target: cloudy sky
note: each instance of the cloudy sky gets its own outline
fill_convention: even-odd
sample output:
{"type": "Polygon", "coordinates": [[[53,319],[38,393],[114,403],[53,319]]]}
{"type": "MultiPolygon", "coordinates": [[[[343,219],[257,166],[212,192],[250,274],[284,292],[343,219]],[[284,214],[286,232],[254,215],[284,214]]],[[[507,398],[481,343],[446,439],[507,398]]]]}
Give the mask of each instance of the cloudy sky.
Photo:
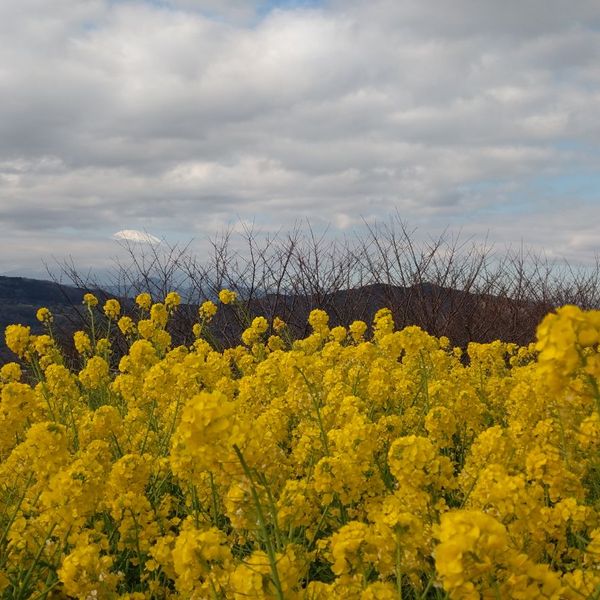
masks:
{"type": "Polygon", "coordinates": [[[83,266],[100,267],[119,251],[113,233],[126,229],[145,231],[170,242],[199,240],[228,225],[253,221],[265,231],[288,227],[301,217],[341,235],[371,221],[383,221],[395,212],[424,234],[448,229],[506,244],[524,242],[556,255],[586,262],[600,247],[600,3],[596,0],[329,0],[318,1],[184,0],[23,0],[0,2],[0,274],[42,274],[42,261],[73,255],[83,266]]]}

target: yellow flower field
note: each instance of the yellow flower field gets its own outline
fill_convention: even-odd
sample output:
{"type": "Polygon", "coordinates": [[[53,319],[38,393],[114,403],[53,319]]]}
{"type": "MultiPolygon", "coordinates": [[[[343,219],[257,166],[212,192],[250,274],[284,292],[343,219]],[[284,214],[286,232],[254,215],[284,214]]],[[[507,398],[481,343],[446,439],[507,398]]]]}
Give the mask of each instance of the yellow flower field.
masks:
{"type": "MultiPolygon", "coordinates": [[[[396,332],[390,311],[379,310],[372,325],[358,322],[330,329],[326,313],[315,309],[309,319],[313,333],[303,340],[291,340],[282,320],[272,324],[260,316],[250,323],[239,346],[218,353],[205,339],[217,306],[207,301],[200,307],[193,346],[172,347],[168,326],[180,298],[173,292],[156,304],[147,293],[137,298],[138,319],[121,315],[120,303],[110,299],[102,308],[90,293],[84,297],[90,328],[73,336],[79,364],[71,366],[52,337],[52,314],[45,308],[37,312],[48,333],[37,337],[18,324],[6,329],[7,346],[22,360],[0,368],[0,591],[3,598],[141,599],[145,598],[408,599],[600,599],[600,313],[567,306],[546,317],[538,328],[538,343],[522,348],[507,343],[470,344],[466,354],[414,326],[396,332]],[[117,362],[111,355],[111,342],[125,336],[129,351],[117,362]]],[[[219,301],[236,306],[235,293],[223,290],[219,301]]]]}

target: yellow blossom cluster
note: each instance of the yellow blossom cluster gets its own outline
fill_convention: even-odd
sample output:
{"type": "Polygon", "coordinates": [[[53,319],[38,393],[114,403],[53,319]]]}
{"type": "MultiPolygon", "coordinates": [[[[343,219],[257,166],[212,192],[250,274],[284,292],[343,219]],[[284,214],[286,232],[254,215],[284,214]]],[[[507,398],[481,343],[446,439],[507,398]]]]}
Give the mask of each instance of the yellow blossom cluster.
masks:
{"type": "Polygon", "coordinates": [[[231,304],[235,301],[237,297],[236,293],[230,290],[226,289],[222,289],[219,293],[219,299],[223,304],[228,305],[226,304],[231,304]]]}
{"type": "MultiPolygon", "coordinates": [[[[470,344],[464,352],[414,326],[396,331],[391,310],[378,310],[371,325],[362,321],[330,328],[327,313],[317,309],[309,314],[310,336],[292,341],[282,319],[249,318],[239,346],[222,350],[213,349],[204,332],[218,309],[210,300],[200,306],[193,344],[174,347],[168,328],[181,300],[174,291],[156,303],[147,292],[136,296],[137,318],[122,314],[118,300],[108,300],[101,308],[92,293],[84,297],[91,328],[74,333],[77,365],[64,356],[52,336],[50,311],[37,311],[48,332],[40,337],[18,324],[6,328],[6,342],[17,358],[0,368],[0,596],[4,598],[69,599],[357,599],[521,599],[576,600],[600,596],[600,312],[565,306],[543,319],[536,344],[521,348],[508,343],[470,344]],[[127,347],[125,355],[116,356],[116,347],[127,347]]],[[[234,292],[223,289],[218,300],[240,311],[234,292]]]]}

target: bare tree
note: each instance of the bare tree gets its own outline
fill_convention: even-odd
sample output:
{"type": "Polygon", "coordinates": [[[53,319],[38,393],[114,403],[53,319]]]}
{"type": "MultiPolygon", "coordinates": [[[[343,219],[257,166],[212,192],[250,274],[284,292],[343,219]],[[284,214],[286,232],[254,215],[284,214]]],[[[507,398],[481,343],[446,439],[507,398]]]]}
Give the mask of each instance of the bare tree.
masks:
{"type": "MultiPolygon", "coordinates": [[[[291,230],[264,234],[253,225],[244,225],[237,233],[230,227],[208,240],[209,251],[200,257],[193,253],[191,242],[184,245],[122,243],[126,258],[115,261],[108,286],[111,292],[122,298],[125,311],[133,309],[132,298],[141,291],[149,291],[157,301],[174,288],[182,294],[183,302],[171,330],[178,341],[189,342],[191,326],[197,319],[197,306],[206,299],[215,299],[222,288],[234,290],[240,299],[237,308],[222,307],[212,325],[215,339],[224,345],[235,344],[250,318],[261,313],[271,321],[277,316],[286,320],[295,336],[307,334],[307,316],[312,308],[321,308],[329,313],[332,325],[347,324],[355,319],[371,320],[377,309],[389,306],[399,327],[416,324],[435,335],[446,335],[457,345],[464,346],[470,341],[484,342],[499,338],[524,344],[532,340],[538,323],[549,310],[567,302],[591,309],[600,305],[600,260],[597,255],[593,266],[574,266],[565,261],[551,261],[542,253],[520,246],[499,251],[486,240],[481,243],[444,232],[422,242],[397,213],[388,222],[371,224],[364,222],[364,234],[335,239],[327,230],[319,234],[309,222],[296,224],[291,230]]],[[[102,289],[89,273],[83,277],[71,260],[60,263],[60,278],[81,289],[102,289]]],[[[73,321],[82,316],[79,311],[72,315],[73,321]]]]}

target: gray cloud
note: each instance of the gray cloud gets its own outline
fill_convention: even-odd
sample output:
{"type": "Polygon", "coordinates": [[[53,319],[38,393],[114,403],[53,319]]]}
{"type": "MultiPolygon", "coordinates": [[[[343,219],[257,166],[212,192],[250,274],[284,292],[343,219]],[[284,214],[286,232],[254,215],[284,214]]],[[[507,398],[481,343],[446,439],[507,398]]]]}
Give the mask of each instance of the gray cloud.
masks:
{"type": "Polygon", "coordinates": [[[360,224],[361,217],[382,219],[397,208],[408,221],[431,231],[454,225],[482,237],[488,229],[500,240],[526,241],[585,261],[593,252],[598,197],[579,199],[573,178],[599,173],[600,7],[595,0],[506,2],[463,0],[448,2],[333,0],[320,8],[282,8],[263,15],[260,3],[183,0],[163,2],[56,1],[26,0],[0,5],[0,30],[4,39],[0,71],[0,189],[0,233],[9,249],[0,260],[0,272],[33,266],[49,253],[80,253],[92,264],[101,264],[111,249],[110,235],[119,229],[137,229],[180,239],[202,235],[238,218],[256,220],[268,228],[286,226],[304,215],[341,229],[360,224]],[[535,184],[546,177],[558,183],[556,189],[535,184]]]}

